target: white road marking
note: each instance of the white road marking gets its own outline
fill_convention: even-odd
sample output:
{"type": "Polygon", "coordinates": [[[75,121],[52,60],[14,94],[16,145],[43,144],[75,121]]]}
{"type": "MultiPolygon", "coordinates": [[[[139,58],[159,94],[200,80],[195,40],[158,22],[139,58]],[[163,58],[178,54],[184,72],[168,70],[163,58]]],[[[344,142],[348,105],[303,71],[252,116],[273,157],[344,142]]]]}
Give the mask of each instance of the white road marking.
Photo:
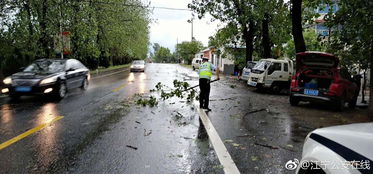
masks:
{"type": "Polygon", "coordinates": [[[90,79],[95,79],[109,76],[123,72],[130,70],[128,69],[124,69],[126,70],[119,71],[112,73],[100,76],[93,77],[90,79]]]}
{"type": "MultiPolygon", "coordinates": [[[[218,158],[220,162],[223,167],[225,174],[240,174],[240,173],[237,167],[226,148],[224,144],[210,120],[204,110],[200,108],[198,111],[199,111],[199,115],[205,128],[207,133],[216,153],[218,158]]],[[[195,103],[195,107],[199,109],[199,103],[198,105],[196,101],[195,103]]]]}

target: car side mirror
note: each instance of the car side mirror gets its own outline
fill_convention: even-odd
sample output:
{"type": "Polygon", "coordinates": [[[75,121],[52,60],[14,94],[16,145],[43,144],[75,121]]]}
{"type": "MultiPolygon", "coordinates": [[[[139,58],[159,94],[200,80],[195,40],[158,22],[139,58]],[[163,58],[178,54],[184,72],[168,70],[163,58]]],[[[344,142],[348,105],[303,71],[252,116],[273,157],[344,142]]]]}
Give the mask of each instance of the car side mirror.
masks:
{"type": "Polygon", "coordinates": [[[269,67],[266,65],[264,65],[264,69],[267,69],[269,67]]]}

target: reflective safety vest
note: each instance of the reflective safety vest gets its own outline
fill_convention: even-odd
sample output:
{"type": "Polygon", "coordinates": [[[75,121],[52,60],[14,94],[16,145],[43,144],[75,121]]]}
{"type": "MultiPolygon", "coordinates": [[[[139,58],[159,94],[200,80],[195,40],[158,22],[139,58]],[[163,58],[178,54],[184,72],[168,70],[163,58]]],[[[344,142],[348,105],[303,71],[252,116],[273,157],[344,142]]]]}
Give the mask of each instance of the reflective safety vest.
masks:
{"type": "Polygon", "coordinates": [[[199,68],[199,78],[211,79],[212,75],[211,64],[208,62],[204,62],[206,63],[201,64],[199,68]]]}

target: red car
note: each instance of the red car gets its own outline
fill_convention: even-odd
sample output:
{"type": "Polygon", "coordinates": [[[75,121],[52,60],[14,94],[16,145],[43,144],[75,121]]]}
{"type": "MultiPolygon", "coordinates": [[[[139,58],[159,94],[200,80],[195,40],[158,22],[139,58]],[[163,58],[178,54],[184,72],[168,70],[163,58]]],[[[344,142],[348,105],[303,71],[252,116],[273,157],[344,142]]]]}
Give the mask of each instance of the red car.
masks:
{"type": "Polygon", "coordinates": [[[339,61],[338,57],[328,53],[308,51],[306,52],[297,53],[296,58],[296,74],[292,77],[290,95],[290,104],[294,106],[297,105],[301,101],[319,102],[322,101],[332,104],[337,110],[341,110],[345,107],[345,103],[348,102],[348,106],[351,108],[355,107],[359,90],[358,86],[353,80],[347,69],[339,68],[339,61]]]}

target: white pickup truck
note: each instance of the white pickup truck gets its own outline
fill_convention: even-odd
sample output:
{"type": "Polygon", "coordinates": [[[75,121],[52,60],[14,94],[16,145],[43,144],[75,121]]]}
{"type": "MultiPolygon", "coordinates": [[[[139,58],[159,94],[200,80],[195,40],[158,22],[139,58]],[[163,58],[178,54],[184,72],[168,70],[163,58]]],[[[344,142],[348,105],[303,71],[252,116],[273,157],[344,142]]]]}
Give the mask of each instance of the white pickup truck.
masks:
{"type": "Polygon", "coordinates": [[[275,59],[269,58],[267,59],[262,59],[255,65],[250,74],[247,83],[250,86],[255,87],[259,89],[266,88],[268,88],[275,92],[279,92],[283,89],[288,88],[290,87],[291,77],[293,74],[294,70],[294,66],[293,61],[287,58],[285,59],[275,59]]]}

